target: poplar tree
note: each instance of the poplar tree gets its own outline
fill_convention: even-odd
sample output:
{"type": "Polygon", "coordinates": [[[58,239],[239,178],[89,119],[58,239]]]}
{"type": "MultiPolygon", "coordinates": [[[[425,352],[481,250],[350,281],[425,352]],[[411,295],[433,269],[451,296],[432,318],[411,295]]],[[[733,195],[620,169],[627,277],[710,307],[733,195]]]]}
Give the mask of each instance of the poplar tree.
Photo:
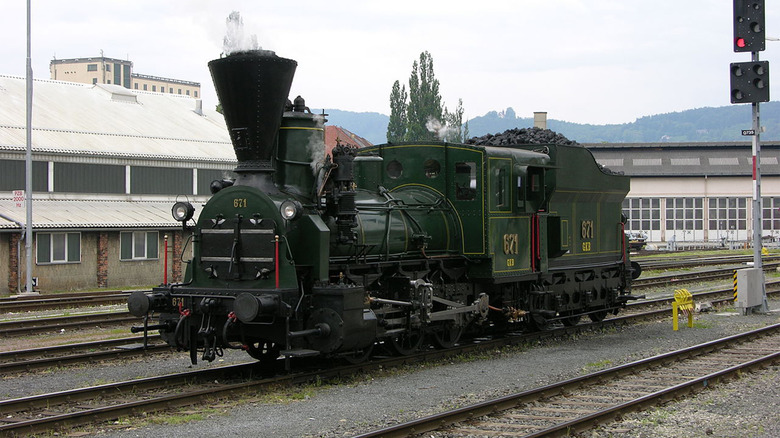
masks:
{"type": "Polygon", "coordinates": [[[432,58],[429,52],[425,51],[420,54],[419,62],[414,61],[409,82],[409,103],[407,109],[407,115],[408,121],[406,135],[406,141],[416,141],[437,140],[436,134],[427,130],[426,125],[430,119],[441,121],[442,113],[441,97],[439,93],[439,82],[435,77],[432,58]]]}
{"type": "Polygon", "coordinates": [[[442,99],[439,93],[439,82],[435,77],[432,57],[429,52],[425,51],[420,54],[419,60],[414,62],[409,80],[408,96],[405,86],[401,86],[398,80],[394,82],[390,97],[390,104],[391,110],[387,133],[387,142],[414,141],[432,141],[441,140],[453,142],[462,142],[467,135],[467,124],[464,133],[462,121],[463,117],[462,98],[453,113],[448,112],[442,105],[442,99]],[[439,139],[439,133],[444,135],[439,139]],[[443,124],[447,126],[442,129],[443,124]]]}
{"type": "Polygon", "coordinates": [[[393,85],[390,97],[390,105],[391,109],[390,118],[387,131],[387,142],[401,142],[405,139],[407,124],[407,95],[405,86],[401,86],[397,79],[393,85]]]}

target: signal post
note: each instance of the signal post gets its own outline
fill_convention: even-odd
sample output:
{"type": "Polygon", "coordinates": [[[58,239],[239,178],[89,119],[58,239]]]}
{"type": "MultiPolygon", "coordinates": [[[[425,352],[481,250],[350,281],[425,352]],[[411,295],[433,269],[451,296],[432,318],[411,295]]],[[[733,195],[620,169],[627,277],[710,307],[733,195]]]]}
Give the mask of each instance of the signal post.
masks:
{"type": "Polygon", "coordinates": [[[743,134],[752,135],[753,191],[752,213],[753,217],[753,268],[741,270],[738,276],[737,306],[746,314],[753,312],[768,312],[763,265],[761,257],[762,243],[761,179],[760,168],[760,119],[759,102],[769,102],[769,68],[768,61],[759,61],[759,52],[765,50],[765,0],[734,0],[734,14],[733,18],[734,30],[734,52],[751,52],[751,62],[730,63],[730,84],[731,104],[752,103],[752,130],[743,131],[743,134]]]}

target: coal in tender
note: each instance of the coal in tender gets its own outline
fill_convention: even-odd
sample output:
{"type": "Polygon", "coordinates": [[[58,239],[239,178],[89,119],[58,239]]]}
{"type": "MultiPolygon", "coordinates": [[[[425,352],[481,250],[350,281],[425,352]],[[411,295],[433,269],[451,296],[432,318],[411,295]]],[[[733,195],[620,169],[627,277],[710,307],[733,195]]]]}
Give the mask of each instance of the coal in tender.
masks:
{"type": "Polygon", "coordinates": [[[501,146],[525,144],[548,144],[571,145],[580,145],[575,141],[570,140],[564,136],[551,130],[534,127],[530,128],[513,128],[498,134],[489,134],[479,137],[474,137],[466,141],[467,144],[490,146],[501,146]]]}

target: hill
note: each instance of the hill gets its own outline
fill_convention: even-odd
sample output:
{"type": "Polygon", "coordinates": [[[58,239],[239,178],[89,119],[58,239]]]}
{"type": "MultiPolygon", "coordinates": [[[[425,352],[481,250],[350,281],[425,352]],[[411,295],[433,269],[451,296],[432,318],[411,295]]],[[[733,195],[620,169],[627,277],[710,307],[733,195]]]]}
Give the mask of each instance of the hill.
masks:
{"type": "MultiPolygon", "coordinates": [[[[741,136],[741,130],[752,128],[751,105],[732,105],[721,107],[708,107],[642,117],[631,123],[603,125],[581,124],[552,119],[548,119],[548,128],[580,143],[599,143],[692,142],[746,141],[747,137],[741,136]]],[[[361,113],[331,109],[326,109],[329,124],[341,126],[365,138],[375,144],[385,142],[387,125],[389,117],[383,114],[371,112],[361,113]]],[[[533,126],[533,119],[518,117],[512,107],[501,112],[492,111],[482,116],[469,120],[469,134],[473,137],[503,132],[509,129],[529,127],[533,126]]],[[[765,130],[762,134],[762,140],[773,141],[780,141],[780,101],[761,104],[761,123],[765,130]]]]}

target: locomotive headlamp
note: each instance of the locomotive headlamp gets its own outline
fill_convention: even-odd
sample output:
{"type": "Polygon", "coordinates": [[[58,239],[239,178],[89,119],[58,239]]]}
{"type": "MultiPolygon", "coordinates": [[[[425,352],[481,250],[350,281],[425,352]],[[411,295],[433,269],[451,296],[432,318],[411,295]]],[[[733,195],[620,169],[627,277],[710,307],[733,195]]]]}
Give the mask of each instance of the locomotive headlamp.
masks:
{"type": "Polygon", "coordinates": [[[194,214],[195,208],[191,203],[179,201],[180,202],[176,202],[172,208],[172,215],[174,219],[181,222],[185,222],[192,218],[194,214]]]}
{"type": "Polygon", "coordinates": [[[302,211],[302,207],[300,203],[294,200],[289,199],[282,202],[280,206],[280,211],[281,215],[284,219],[289,221],[295,219],[299,217],[302,211]]]}

